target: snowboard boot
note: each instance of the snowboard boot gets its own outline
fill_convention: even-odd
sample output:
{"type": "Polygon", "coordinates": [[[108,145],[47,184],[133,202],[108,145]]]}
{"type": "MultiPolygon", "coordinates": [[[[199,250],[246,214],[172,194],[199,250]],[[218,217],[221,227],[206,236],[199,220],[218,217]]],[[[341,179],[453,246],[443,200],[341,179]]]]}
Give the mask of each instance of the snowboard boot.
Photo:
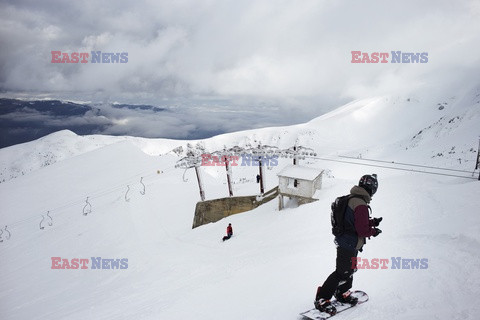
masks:
{"type": "Polygon", "coordinates": [[[336,298],[338,302],[350,304],[350,305],[355,306],[358,302],[358,298],[352,296],[350,290],[348,290],[348,291],[342,294],[337,292],[335,295],[335,299],[336,298]]]}
{"type": "Polygon", "coordinates": [[[331,304],[330,300],[321,299],[314,301],[315,308],[321,312],[324,312],[330,314],[331,316],[335,315],[337,311],[335,307],[331,304]]]}

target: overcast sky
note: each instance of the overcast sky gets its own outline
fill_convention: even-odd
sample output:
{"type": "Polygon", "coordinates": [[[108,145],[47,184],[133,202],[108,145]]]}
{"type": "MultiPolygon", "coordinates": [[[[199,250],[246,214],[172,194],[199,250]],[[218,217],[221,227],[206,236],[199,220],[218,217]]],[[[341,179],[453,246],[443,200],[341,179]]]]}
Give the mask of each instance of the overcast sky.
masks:
{"type": "MultiPolygon", "coordinates": [[[[201,115],[199,108],[214,110],[225,120],[231,114],[238,128],[257,114],[262,118],[255,125],[282,124],[310,119],[351,100],[385,94],[407,94],[425,89],[440,92],[446,88],[450,90],[478,82],[480,70],[480,0],[384,1],[252,0],[148,0],[124,1],[0,0],[0,89],[3,96],[46,97],[96,102],[145,103],[182,109],[180,113],[201,115]],[[428,62],[423,64],[352,64],[351,52],[355,50],[371,53],[394,51],[428,53],[428,62]],[[69,52],[128,52],[128,62],[120,64],[53,64],[51,51],[69,52]],[[275,113],[271,120],[267,118],[270,111],[275,113]]],[[[209,123],[209,117],[204,115],[201,120],[203,124],[209,123]]]]}

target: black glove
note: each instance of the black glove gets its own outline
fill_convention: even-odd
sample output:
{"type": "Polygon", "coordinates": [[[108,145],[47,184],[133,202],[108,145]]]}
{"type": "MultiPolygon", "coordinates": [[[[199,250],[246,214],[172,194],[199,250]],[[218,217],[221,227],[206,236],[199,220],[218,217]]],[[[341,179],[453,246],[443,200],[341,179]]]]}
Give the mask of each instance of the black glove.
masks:
{"type": "Polygon", "coordinates": [[[383,217],[379,217],[381,218],[373,218],[373,226],[378,227],[380,223],[383,219],[383,217]]]}
{"type": "Polygon", "coordinates": [[[374,232],[373,237],[375,237],[379,235],[381,232],[382,234],[382,230],[378,229],[379,228],[374,228],[374,232]]]}

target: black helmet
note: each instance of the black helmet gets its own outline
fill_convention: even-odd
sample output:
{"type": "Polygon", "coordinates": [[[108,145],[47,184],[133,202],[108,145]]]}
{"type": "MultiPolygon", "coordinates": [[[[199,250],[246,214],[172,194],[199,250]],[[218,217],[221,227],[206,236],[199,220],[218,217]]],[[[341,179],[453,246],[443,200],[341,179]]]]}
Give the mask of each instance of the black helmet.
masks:
{"type": "Polygon", "coordinates": [[[358,185],[364,189],[372,196],[375,194],[378,188],[378,182],[376,173],[371,175],[366,175],[362,176],[360,180],[358,185]]]}

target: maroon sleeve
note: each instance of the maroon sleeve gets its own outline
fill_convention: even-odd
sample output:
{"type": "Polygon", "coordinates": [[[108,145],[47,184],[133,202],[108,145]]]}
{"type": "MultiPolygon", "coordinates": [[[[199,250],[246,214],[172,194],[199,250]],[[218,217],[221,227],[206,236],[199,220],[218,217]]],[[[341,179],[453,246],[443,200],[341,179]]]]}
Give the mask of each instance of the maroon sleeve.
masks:
{"type": "Polygon", "coordinates": [[[374,228],[370,224],[368,207],[365,205],[358,205],[355,209],[355,228],[358,235],[358,236],[363,237],[368,237],[373,236],[374,232],[374,228]]]}

